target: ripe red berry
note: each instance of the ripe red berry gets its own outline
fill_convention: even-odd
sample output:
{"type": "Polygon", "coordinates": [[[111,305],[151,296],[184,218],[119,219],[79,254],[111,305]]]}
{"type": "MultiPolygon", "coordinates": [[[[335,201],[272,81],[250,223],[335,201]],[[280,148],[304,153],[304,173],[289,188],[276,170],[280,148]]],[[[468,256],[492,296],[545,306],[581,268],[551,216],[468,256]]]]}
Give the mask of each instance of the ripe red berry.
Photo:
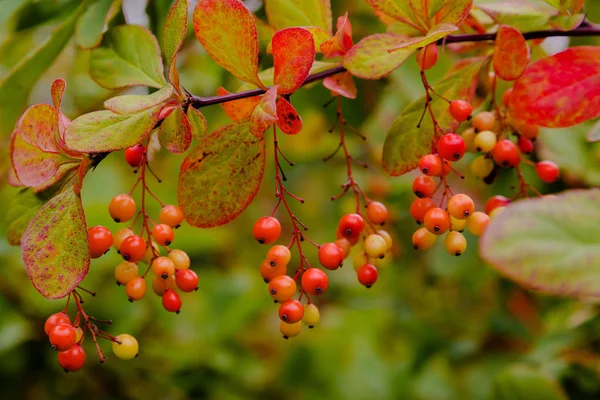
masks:
{"type": "Polygon", "coordinates": [[[443,172],[443,167],[442,160],[439,155],[429,154],[420,158],[419,163],[419,168],[421,172],[425,175],[430,176],[442,176],[443,172]]]}
{"type": "Polygon", "coordinates": [[[290,277],[286,275],[282,275],[274,278],[269,282],[269,292],[272,298],[277,302],[283,302],[287,300],[291,299],[296,292],[296,284],[294,280],[290,277]]]}
{"type": "Polygon", "coordinates": [[[344,258],[344,254],[343,250],[336,244],[332,242],[323,244],[319,247],[318,254],[318,259],[322,266],[330,270],[334,270],[342,266],[344,258]]]}
{"type": "Polygon", "coordinates": [[[144,155],[144,147],[139,144],[128,148],[125,151],[125,159],[128,164],[133,167],[138,167],[142,163],[144,155]]]}
{"type": "Polygon", "coordinates": [[[146,284],[145,280],[141,275],[130,280],[126,285],[126,294],[131,302],[135,301],[140,300],[145,296],[146,290],[146,284]]]}
{"type": "Polygon", "coordinates": [[[62,368],[67,372],[75,372],[81,369],[85,363],[86,359],[86,355],[84,350],[79,344],[75,344],[69,349],[65,351],[58,353],[58,361],[62,368]]]}
{"type": "Polygon", "coordinates": [[[266,258],[269,262],[272,267],[274,267],[279,264],[287,265],[291,258],[291,253],[288,247],[283,245],[276,245],[271,247],[267,253],[266,258]]]}
{"type": "Polygon", "coordinates": [[[170,258],[163,256],[155,258],[152,262],[151,266],[155,276],[159,276],[163,279],[167,279],[175,273],[175,266],[173,262],[170,258]]]}
{"type": "Polygon", "coordinates": [[[264,259],[260,266],[260,273],[265,283],[269,283],[273,279],[278,276],[286,275],[287,268],[286,264],[276,264],[275,266],[271,266],[269,259],[264,259]]]}
{"type": "Polygon", "coordinates": [[[444,159],[450,161],[456,161],[460,160],[463,156],[466,150],[466,146],[464,140],[461,136],[454,133],[449,133],[444,135],[438,140],[437,144],[438,154],[444,159]]]}
{"type": "Polygon", "coordinates": [[[503,207],[509,204],[511,200],[506,197],[499,195],[495,195],[490,198],[486,201],[485,208],[484,206],[485,213],[489,215],[495,209],[499,207],[503,207]]]}
{"type": "Polygon", "coordinates": [[[468,195],[460,193],[453,196],[448,200],[447,205],[448,213],[453,217],[459,219],[464,219],[471,215],[475,210],[475,206],[474,202],[468,195]]]}
{"type": "Polygon", "coordinates": [[[67,323],[63,323],[58,325],[50,332],[49,339],[51,344],[55,350],[61,351],[65,351],[71,348],[75,344],[77,335],[74,327],[67,323]]]}
{"type": "Polygon", "coordinates": [[[438,51],[437,46],[434,42],[421,49],[417,53],[416,59],[419,66],[422,70],[427,70],[433,67],[437,63],[438,57],[438,51]]]}
{"type": "Polygon", "coordinates": [[[466,121],[470,116],[472,112],[472,107],[470,103],[464,100],[452,100],[449,105],[449,111],[452,117],[459,122],[466,121]]]}
{"type": "Polygon", "coordinates": [[[188,269],[179,270],[175,273],[175,277],[177,286],[181,291],[185,292],[189,292],[194,291],[198,289],[198,277],[196,273],[192,270],[188,269]]]}
{"type": "Polygon", "coordinates": [[[255,224],[253,228],[253,234],[255,239],[261,244],[270,244],[276,241],[279,237],[281,233],[281,226],[279,222],[276,218],[270,216],[266,216],[259,219],[255,224]]]}
{"type": "Polygon", "coordinates": [[[376,281],[378,276],[378,272],[376,267],[370,264],[365,264],[359,268],[357,274],[358,279],[361,284],[368,288],[370,288],[376,281]]]}
{"type": "Polygon", "coordinates": [[[383,203],[375,201],[371,201],[367,206],[367,218],[374,224],[379,224],[381,225],[385,223],[389,215],[387,208],[383,203]]]}
{"type": "Polygon", "coordinates": [[[142,237],[137,235],[133,235],[126,238],[121,245],[120,250],[121,255],[126,261],[135,262],[142,260],[146,251],[146,243],[142,237]]]}
{"type": "Polygon", "coordinates": [[[65,313],[64,312],[60,312],[51,315],[48,317],[45,323],[44,328],[46,334],[49,335],[50,333],[57,325],[62,324],[71,324],[69,316],[65,313]]]}
{"type": "Polygon", "coordinates": [[[417,176],[413,182],[412,189],[415,195],[420,198],[427,197],[431,198],[434,194],[436,189],[436,184],[433,178],[429,176],[425,175],[417,176]]]}
{"type": "Polygon", "coordinates": [[[161,224],[165,224],[173,228],[178,227],[182,223],[184,219],[184,215],[181,209],[174,205],[165,205],[159,213],[159,220],[161,224]]]}
{"type": "Polygon", "coordinates": [[[492,155],[495,162],[499,165],[506,168],[516,167],[520,162],[520,154],[518,149],[516,145],[511,141],[507,139],[503,139],[497,143],[492,151],[492,155]]]}
{"type": "Polygon", "coordinates": [[[300,301],[296,300],[288,300],[280,305],[278,313],[281,321],[291,324],[301,321],[304,315],[304,307],[300,301]]]}
{"type": "Polygon", "coordinates": [[[533,152],[534,148],[533,142],[529,139],[528,139],[523,136],[519,136],[517,143],[518,146],[520,151],[525,154],[529,154],[533,152]]]}
{"type": "Polygon", "coordinates": [[[311,268],[303,273],[301,281],[302,287],[304,291],[311,295],[321,295],[327,290],[328,286],[328,277],[326,273],[321,270],[317,268],[311,268]]]}
{"type": "Polygon", "coordinates": [[[182,303],[179,295],[175,291],[171,289],[167,289],[162,296],[162,302],[163,308],[169,312],[175,312],[179,315],[182,303]]]}
{"type": "Polygon", "coordinates": [[[416,198],[411,205],[410,212],[413,218],[419,223],[423,223],[426,213],[430,210],[436,207],[435,202],[430,198],[416,198]]]}
{"type": "Polygon", "coordinates": [[[426,213],[424,219],[424,225],[430,232],[435,234],[440,235],[446,232],[450,229],[451,224],[450,215],[445,210],[435,207],[437,208],[433,208],[426,213]]]}
{"type": "Polygon", "coordinates": [[[342,237],[350,239],[357,238],[362,231],[364,226],[364,222],[362,216],[358,214],[345,214],[340,220],[338,226],[338,231],[342,237]]]}
{"type": "Polygon", "coordinates": [[[541,180],[546,183],[552,183],[556,181],[559,177],[560,173],[559,168],[554,162],[550,161],[541,161],[536,164],[536,172],[541,180]]]}
{"type": "Polygon", "coordinates": [[[119,194],[113,198],[109,204],[109,213],[113,219],[117,222],[126,222],[133,218],[135,214],[136,210],[136,204],[134,200],[130,195],[126,194],[119,194]]]}
{"type": "Polygon", "coordinates": [[[152,231],[152,235],[157,244],[164,246],[169,246],[173,242],[174,238],[174,231],[169,225],[165,224],[158,224],[154,226],[152,231]]]}
{"type": "Polygon", "coordinates": [[[102,255],[109,250],[113,243],[113,237],[111,232],[106,227],[102,226],[95,226],[88,229],[88,235],[90,250],[91,258],[98,258],[102,255]]]}

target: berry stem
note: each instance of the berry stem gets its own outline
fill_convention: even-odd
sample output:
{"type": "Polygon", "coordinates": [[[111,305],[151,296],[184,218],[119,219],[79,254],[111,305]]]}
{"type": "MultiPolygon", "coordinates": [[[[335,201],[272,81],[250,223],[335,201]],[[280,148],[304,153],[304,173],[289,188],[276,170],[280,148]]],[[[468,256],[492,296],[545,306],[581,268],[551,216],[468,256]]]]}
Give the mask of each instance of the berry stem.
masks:
{"type": "MultiPolygon", "coordinates": [[[[106,357],[103,355],[100,347],[97,340],[97,329],[91,321],[92,320],[85,312],[82,305],[83,301],[80,295],[74,289],[71,294],[75,300],[76,305],[78,310],[78,320],[80,315],[83,319],[83,328],[85,332],[86,328],[90,333],[92,337],[94,343],[101,363],[105,361],[106,357]]],[[[85,336],[83,334],[78,344],[81,344],[85,336]]]]}

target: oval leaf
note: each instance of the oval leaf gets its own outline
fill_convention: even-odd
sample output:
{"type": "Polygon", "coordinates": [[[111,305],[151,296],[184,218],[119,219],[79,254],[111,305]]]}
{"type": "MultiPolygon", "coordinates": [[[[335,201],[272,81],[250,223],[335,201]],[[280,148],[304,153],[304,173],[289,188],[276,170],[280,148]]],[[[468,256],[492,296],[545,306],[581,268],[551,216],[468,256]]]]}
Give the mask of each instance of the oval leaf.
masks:
{"type": "Polygon", "coordinates": [[[522,75],[530,61],[530,51],[525,39],[520,31],[513,27],[504,25],[499,27],[495,44],[495,48],[493,58],[493,66],[496,73],[501,79],[508,81],[516,80],[522,75]]]}
{"type": "Polygon", "coordinates": [[[187,32],[188,10],[189,4],[188,0],[177,0],[171,8],[165,22],[163,41],[163,47],[167,63],[168,79],[175,87],[178,92],[181,92],[179,87],[180,81],[179,74],[176,67],[177,54],[181,48],[187,32]]]}
{"type": "MultiPolygon", "coordinates": [[[[249,118],[257,105],[261,101],[261,96],[254,96],[252,97],[220,103],[229,118],[236,122],[245,120],[249,118]]],[[[222,96],[230,94],[227,90],[220,86],[217,92],[217,96],[222,96]]]]}
{"type": "Polygon", "coordinates": [[[576,190],[563,193],[554,198],[540,198],[523,200],[511,205],[499,216],[492,221],[480,241],[480,252],[482,257],[502,274],[527,288],[550,294],[572,297],[600,297],[600,245],[597,240],[598,225],[597,221],[600,217],[600,189],[576,190]]]}
{"type": "Polygon", "coordinates": [[[273,86],[262,96],[260,101],[252,113],[250,119],[250,133],[258,138],[262,138],[266,129],[274,124],[277,120],[276,102],[278,86],[273,86]]]}
{"type": "Polygon", "coordinates": [[[75,32],[75,38],[78,46],[84,49],[89,49],[99,46],[102,40],[104,27],[116,14],[115,10],[120,7],[121,0],[100,0],[91,4],[84,14],[78,20],[75,32]]]}
{"type": "Polygon", "coordinates": [[[105,101],[104,103],[104,107],[113,112],[118,114],[125,115],[135,113],[158,105],[167,101],[173,94],[173,88],[170,84],[163,88],[149,95],[126,95],[114,97],[105,101]]]}
{"type": "Polygon", "coordinates": [[[257,29],[252,15],[243,3],[238,0],[199,0],[193,13],[194,30],[198,39],[209,54],[218,64],[242,80],[263,88],[264,86],[258,77],[258,57],[259,47],[257,29]]]}
{"type": "Polygon", "coordinates": [[[287,100],[283,98],[279,98],[277,105],[277,123],[281,130],[286,134],[290,135],[294,135],[300,132],[302,128],[302,120],[301,118],[293,106],[287,100]]]}
{"type": "Polygon", "coordinates": [[[302,85],[309,73],[315,57],[315,47],[312,35],[308,30],[301,28],[287,28],[280,31],[276,32],[272,40],[272,45],[274,64],[274,84],[279,85],[278,94],[288,94],[293,92],[302,85]]]}
{"type": "Polygon", "coordinates": [[[436,26],[429,31],[425,36],[421,36],[414,38],[409,39],[405,41],[399,45],[392,48],[387,51],[392,52],[402,49],[416,49],[427,46],[429,44],[435,42],[440,39],[459,29],[455,26],[450,24],[443,23],[436,26]]]}
{"type": "Polygon", "coordinates": [[[69,187],[66,191],[53,198],[40,208],[25,231],[21,240],[22,256],[27,273],[34,287],[46,298],[55,299],[67,296],[83,279],[89,270],[90,260],[90,254],[87,229],[84,212],[80,197],[69,187]]]}
{"type": "Polygon", "coordinates": [[[515,82],[510,100],[510,110],[516,119],[532,124],[548,127],[568,127],[600,116],[600,47],[587,46],[571,48],[531,64],[520,78],[515,82]]]}
{"type": "Polygon", "coordinates": [[[24,189],[18,193],[8,206],[6,214],[7,238],[9,244],[15,246],[19,246],[23,235],[30,221],[41,207],[51,198],[56,194],[56,190],[50,189],[36,194],[30,189],[24,189]]]}
{"type": "Polygon", "coordinates": [[[459,27],[461,24],[469,14],[473,5],[473,0],[455,0],[437,1],[439,9],[436,12],[436,8],[432,7],[432,1],[428,0],[430,9],[430,17],[432,12],[435,12],[435,16],[433,16],[433,24],[449,24],[459,27]]]}
{"type": "Polygon", "coordinates": [[[199,140],[203,138],[206,134],[207,128],[207,123],[205,118],[201,112],[197,110],[192,107],[188,107],[187,113],[187,117],[190,124],[191,129],[193,138],[199,140]]]}
{"type": "Polygon", "coordinates": [[[180,154],[186,151],[190,146],[192,138],[192,130],[188,119],[181,107],[176,107],[162,122],[159,128],[158,137],[160,143],[162,147],[175,154],[180,154]]]}
{"type": "Polygon", "coordinates": [[[350,99],[355,99],[357,94],[357,90],[351,73],[347,71],[346,72],[325,78],[323,81],[323,85],[334,93],[350,99]]]}
{"type": "Polygon", "coordinates": [[[261,183],[264,170],[265,156],[264,140],[250,134],[248,121],[225,126],[206,137],[195,147],[182,164],[179,178],[178,193],[179,204],[188,222],[192,226],[208,228],[225,224],[232,220],[245,210],[257,193],[261,183]]]}
{"type": "Polygon", "coordinates": [[[279,30],[290,27],[301,26],[313,26],[321,28],[331,35],[332,31],[332,17],[330,0],[266,0],[265,9],[270,25],[279,30]]]}

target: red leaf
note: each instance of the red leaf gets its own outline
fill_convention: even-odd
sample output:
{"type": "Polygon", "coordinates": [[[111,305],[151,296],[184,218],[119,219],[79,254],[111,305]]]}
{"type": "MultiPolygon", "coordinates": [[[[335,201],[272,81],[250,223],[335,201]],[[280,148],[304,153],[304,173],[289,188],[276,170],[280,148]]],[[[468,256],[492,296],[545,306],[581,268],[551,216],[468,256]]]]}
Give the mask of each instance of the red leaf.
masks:
{"type": "MultiPolygon", "coordinates": [[[[253,96],[253,97],[230,101],[221,104],[225,112],[229,118],[236,122],[248,119],[252,113],[258,103],[260,102],[261,96],[253,96]]],[[[220,86],[217,92],[217,96],[222,96],[230,94],[227,90],[220,86]]]]}
{"type": "Polygon", "coordinates": [[[600,47],[587,46],[571,48],[531,64],[514,84],[509,107],[514,118],[523,122],[553,128],[572,126],[600,116],[600,47]]]}
{"type": "Polygon", "coordinates": [[[330,58],[344,55],[353,45],[352,36],[352,28],[346,12],[346,14],[338,18],[337,25],[338,30],[334,36],[320,44],[320,50],[326,58],[330,58]]]}
{"type": "Polygon", "coordinates": [[[357,94],[357,90],[351,73],[347,71],[343,73],[328,77],[324,79],[323,84],[324,86],[336,94],[351,99],[355,99],[357,94]]]}
{"type": "Polygon", "coordinates": [[[314,41],[312,35],[308,30],[301,28],[287,28],[280,31],[276,32],[272,40],[272,47],[274,62],[274,84],[279,86],[279,94],[288,94],[293,92],[300,87],[308,75],[314,60],[315,52],[314,41]]]}
{"type": "Polygon", "coordinates": [[[262,96],[260,101],[252,113],[250,120],[250,125],[249,129],[251,134],[260,138],[264,137],[264,131],[271,126],[277,121],[276,100],[278,86],[273,86],[262,96]]]}
{"type": "Polygon", "coordinates": [[[280,129],[286,134],[290,135],[294,135],[300,132],[302,128],[302,120],[295,109],[288,101],[283,98],[280,98],[277,103],[277,116],[278,118],[277,123],[280,129]]]}
{"type": "Polygon", "coordinates": [[[496,74],[502,79],[508,81],[516,80],[522,75],[530,60],[530,51],[525,39],[519,30],[510,26],[503,25],[499,27],[495,44],[495,49],[493,57],[493,64],[496,74]]]}
{"type": "Polygon", "coordinates": [[[62,100],[66,87],[66,82],[62,79],[57,79],[52,82],[51,88],[51,95],[53,102],[53,104],[57,111],[57,113],[61,111],[61,106],[62,100]]]}

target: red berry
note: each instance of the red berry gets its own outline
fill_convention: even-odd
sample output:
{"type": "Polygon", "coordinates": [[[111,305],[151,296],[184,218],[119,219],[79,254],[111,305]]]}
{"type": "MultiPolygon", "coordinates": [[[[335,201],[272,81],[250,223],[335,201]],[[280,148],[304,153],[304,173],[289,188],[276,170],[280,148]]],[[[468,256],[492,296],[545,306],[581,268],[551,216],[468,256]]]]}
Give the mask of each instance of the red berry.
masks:
{"type": "Polygon", "coordinates": [[[550,161],[541,161],[536,164],[536,171],[541,180],[546,183],[552,183],[556,181],[559,177],[560,173],[559,168],[554,162],[550,161]]]}
{"type": "Polygon", "coordinates": [[[129,281],[126,285],[126,294],[131,302],[135,301],[140,300],[145,296],[146,290],[146,282],[143,276],[138,276],[129,281]]]}
{"type": "Polygon", "coordinates": [[[485,213],[489,215],[493,210],[499,207],[503,207],[509,204],[511,200],[506,197],[499,195],[495,195],[490,198],[486,201],[485,208],[484,206],[485,213]]]}
{"type": "Polygon", "coordinates": [[[290,277],[286,275],[282,275],[274,278],[269,282],[269,292],[272,298],[277,302],[283,302],[288,300],[292,298],[296,292],[297,287],[295,281],[290,277]]]}
{"type": "Polygon", "coordinates": [[[456,161],[460,160],[463,156],[466,150],[466,146],[464,140],[461,136],[454,133],[449,133],[444,135],[439,139],[437,144],[438,154],[444,159],[450,161],[456,161]]]}
{"type": "Polygon", "coordinates": [[[419,163],[419,168],[421,172],[425,175],[430,176],[441,176],[443,173],[443,167],[442,160],[439,155],[429,154],[420,158],[419,163]]]}
{"type": "Polygon", "coordinates": [[[192,270],[188,269],[184,269],[182,270],[178,270],[175,274],[176,282],[177,286],[181,291],[185,292],[189,292],[197,290],[198,286],[198,277],[196,273],[192,270]]]}
{"type": "Polygon", "coordinates": [[[383,203],[375,201],[371,201],[367,206],[367,218],[374,224],[384,224],[387,219],[389,214],[387,208],[383,203]]]}
{"type": "Polygon", "coordinates": [[[165,310],[169,312],[174,312],[178,314],[180,311],[182,303],[179,295],[175,291],[171,289],[167,289],[162,296],[162,304],[165,310]]]}
{"type": "Polygon", "coordinates": [[[416,59],[418,64],[422,70],[427,70],[431,68],[436,64],[438,57],[438,51],[437,46],[434,42],[421,49],[417,53],[416,59]]]}
{"type": "Polygon", "coordinates": [[[165,224],[171,226],[169,227],[175,228],[179,226],[183,222],[184,218],[184,214],[180,208],[174,205],[165,205],[161,210],[159,214],[159,220],[161,224],[165,224]]]}
{"type": "Polygon", "coordinates": [[[368,288],[370,288],[376,281],[378,276],[378,272],[376,267],[370,264],[365,264],[359,268],[357,274],[358,279],[361,284],[368,288]]]}
{"type": "Polygon", "coordinates": [[[433,208],[426,213],[424,219],[424,225],[430,232],[435,234],[440,235],[446,232],[450,229],[451,225],[451,221],[450,216],[445,210],[435,207],[437,208],[433,208]]]}
{"type": "Polygon", "coordinates": [[[253,228],[253,234],[255,239],[261,244],[270,244],[276,241],[279,237],[281,233],[281,226],[279,222],[276,218],[270,216],[266,216],[259,219],[255,224],[253,228]]]}
{"type": "Polygon", "coordinates": [[[319,247],[318,254],[318,259],[322,266],[330,270],[334,270],[342,266],[344,258],[344,254],[343,250],[336,244],[332,242],[323,244],[319,247]]]}
{"type": "Polygon", "coordinates": [[[475,205],[473,200],[469,196],[465,194],[459,193],[449,198],[447,204],[447,209],[449,214],[453,217],[457,219],[464,219],[471,215],[475,210],[475,205]]]}
{"type": "Polygon", "coordinates": [[[60,312],[51,315],[48,317],[45,323],[44,329],[46,334],[50,335],[51,332],[57,325],[62,324],[70,324],[70,320],[69,316],[65,313],[64,312],[60,312]]]}
{"type": "Polygon", "coordinates": [[[174,234],[173,230],[169,225],[165,224],[158,224],[154,226],[152,231],[152,235],[157,244],[164,246],[169,246],[173,242],[174,238],[174,234]]]}
{"type": "Polygon", "coordinates": [[[430,210],[436,207],[435,202],[430,198],[418,198],[413,201],[410,208],[410,212],[413,218],[419,223],[423,223],[426,213],[430,210]]]}
{"type": "Polygon", "coordinates": [[[311,295],[321,295],[327,290],[328,286],[328,277],[326,273],[321,270],[317,268],[311,268],[303,273],[301,281],[302,287],[304,291],[311,295]]]}
{"type": "Polygon", "coordinates": [[[280,305],[278,313],[281,321],[291,324],[301,321],[304,315],[304,307],[300,301],[296,300],[288,300],[280,305]]]}
{"type": "Polygon", "coordinates": [[[138,167],[142,163],[144,155],[144,147],[139,144],[129,148],[125,150],[125,159],[128,164],[133,167],[138,167]]]}
{"type": "Polygon", "coordinates": [[[133,235],[126,238],[121,245],[120,250],[121,255],[126,261],[135,262],[142,260],[146,251],[146,243],[142,237],[137,235],[133,235]]]}
{"type": "Polygon", "coordinates": [[[436,184],[433,178],[429,176],[425,175],[417,176],[413,182],[412,189],[416,196],[421,198],[426,197],[432,198],[434,194],[436,189],[436,184]]]}
{"type": "Polygon", "coordinates": [[[497,143],[492,151],[492,155],[495,162],[499,165],[506,168],[516,167],[520,162],[520,154],[518,149],[516,145],[511,141],[507,139],[503,139],[497,143]]]}
{"type": "Polygon", "coordinates": [[[91,258],[98,258],[102,255],[109,250],[113,243],[113,237],[111,232],[106,227],[102,226],[95,226],[88,229],[88,235],[91,258]]]}
{"type": "Polygon", "coordinates": [[[534,148],[533,142],[529,139],[528,139],[523,136],[519,136],[517,143],[519,149],[522,153],[529,154],[533,152],[534,148]]]}
{"type": "Polygon", "coordinates": [[[50,342],[55,350],[61,351],[65,351],[71,348],[75,344],[76,340],[76,333],[75,328],[71,325],[67,323],[63,323],[56,326],[50,333],[49,338],[50,342]]]}
{"type": "Polygon", "coordinates": [[[67,372],[75,372],[81,369],[85,363],[86,359],[86,355],[84,350],[79,344],[75,344],[69,349],[63,352],[58,352],[58,361],[62,368],[67,372]]]}
{"type": "Polygon", "coordinates": [[[265,283],[269,283],[273,279],[278,276],[286,275],[287,268],[286,264],[276,264],[275,266],[271,266],[269,259],[264,259],[260,266],[260,273],[265,283]]]}
{"type": "Polygon", "coordinates": [[[362,216],[358,214],[345,214],[340,220],[338,226],[338,232],[344,237],[350,239],[358,237],[362,231],[364,226],[364,222],[362,216]]]}
{"type": "Polygon", "coordinates": [[[450,102],[449,107],[449,111],[452,117],[459,122],[466,121],[470,116],[472,112],[472,107],[470,103],[464,100],[455,100],[450,102]]]}

